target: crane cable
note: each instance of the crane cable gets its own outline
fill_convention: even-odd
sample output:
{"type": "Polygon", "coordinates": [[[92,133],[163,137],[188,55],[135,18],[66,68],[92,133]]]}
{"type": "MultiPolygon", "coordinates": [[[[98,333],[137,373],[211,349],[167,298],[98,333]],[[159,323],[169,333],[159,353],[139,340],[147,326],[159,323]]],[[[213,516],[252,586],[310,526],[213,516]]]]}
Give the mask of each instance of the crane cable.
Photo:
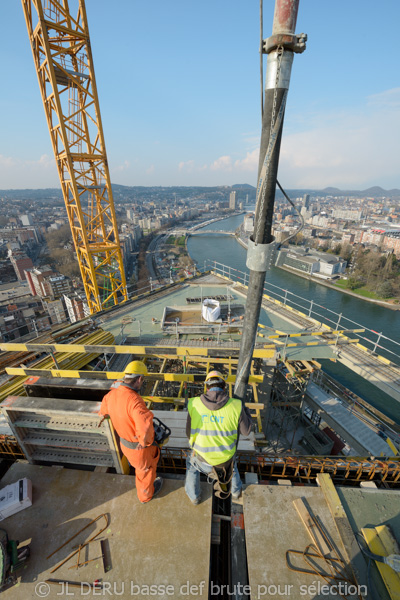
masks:
{"type": "Polygon", "coordinates": [[[280,184],[278,180],[277,179],[276,183],[282,193],[287,201],[288,201],[295,210],[297,213],[300,219],[301,223],[300,227],[290,236],[284,240],[284,241],[277,245],[277,251],[281,247],[283,243],[287,243],[290,240],[297,236],[302,230],[305,226],[305,223],[304,218],[299,211],[297,207],[289,197],[284,190],[280,184]]]}
{"type": "Polygon", "coordinates": [[[263,85],[263,0],[260,0],[260,45],[259,49],[260,55],[260,69],[261,101],[261,117],[263,117],[264,111],[264,107],[263,92],[264,94],[263,85]]]}

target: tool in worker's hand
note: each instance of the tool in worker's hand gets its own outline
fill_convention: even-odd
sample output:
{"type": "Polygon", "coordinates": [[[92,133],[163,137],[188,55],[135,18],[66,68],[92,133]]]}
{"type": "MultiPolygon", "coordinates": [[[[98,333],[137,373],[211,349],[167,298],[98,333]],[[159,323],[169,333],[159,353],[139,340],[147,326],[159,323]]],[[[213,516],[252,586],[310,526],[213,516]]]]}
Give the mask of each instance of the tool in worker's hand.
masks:
{"type": "Polygon", "coordinates": [[[171,433],[171,429],[165,425],[162,421],[156,417],[153,417],[153,421],[155,436],[154,440],[157,445],[161,447],[168,442],[171,433]]]}

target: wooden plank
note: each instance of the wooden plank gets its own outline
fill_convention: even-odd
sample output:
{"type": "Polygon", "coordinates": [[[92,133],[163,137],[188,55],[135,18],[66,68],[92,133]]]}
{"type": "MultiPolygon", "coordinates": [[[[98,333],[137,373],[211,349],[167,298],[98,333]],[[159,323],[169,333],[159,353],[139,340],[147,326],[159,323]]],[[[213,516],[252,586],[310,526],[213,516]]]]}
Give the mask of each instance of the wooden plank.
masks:
{"type": "Polygon", "coordinates": [[[400,554],[400,550],[399,545],[397,541],[393,535],[390,529],[387,525],[376,526],[375,528],[383,545],[384,545],[386,552],[387,550],[387,555],[394,554],[400,554]]]}
{"type": "Polygon", "coordinates": [[[289,361],[285,360],[284,363],[289,372],[289,373],[292,377],[294,375],[296,371],[292,366],[289,361]]]}
{"type": "MultiPolygon", "coordinates": [[[[142,396],[145,401],[154,402],[162,402],[174,404],[180,406],[184,406],[185,400],[181,398],[166,396],[157,396],[150,395],[146,396],[142,396]]],[[[263,409],[265,404],[257,402],[245,402],[245,406],[250,409],[263,409]]],[[[254,386],[256,384],[251,384],[254,386]]]]}
{"type": "MultiPolygon", "coordinates": [[[[399,554],[399,547],[387,526],[383,525],[375,528],[362,528],[361,531],[370,551],[379,556],[388,556],[391,554],[399,554]]],[[[378,561],[374,561],[384,582],[391,600],[400,600],[400,574],[394,571],[390,566],[378,561]]]]}
{"type": "Polygon", "coordinates": [[[315,360],[311,360],[310,363],[314,365],[319,371],[322,367],[321,363],[319,363],[319,362],[315,360]]]}
{"type": "Polygon", "coordinates": [[[294,499],[293,503],[299,515],[310,535],[313,541],[322,554],[326,556],[330,553],[331,549],[327,544],[321,533],[319,529],[313,520],[310,513],[307,508],[304,502],[303,498],[299,498],[295,500],[294,499]]]}
{"type": "Polygon", "coordinates": [[[307,370],[312,373],[313,371],[314,373],[314,368],[312,367],[308,361],[302,360],[300,361],[307,370]]]}
{"type": "Polygon", "coordinates": [[[357,583],[361,586],[365,586],[365,589],[368,589],[366,574],[366,565],[364,560],[360,555],[360,549],[342,504],[329,474],[327,473],[321,473],[316,476],[317,483],[320,487],[322,491],[335,523],[337,529],[342,541],[352,573],[357,583]]]}
{"type": "Polygon", "coordinates": [[[181,449],[187,449],[189,448],[188,441],[187,439],[181,438],[170,437],[168,442],[163,446],[168,449],[172,448],[181,449]]]}
{"type": "Polygon", "coordinates": [[[166,423],[186,423],[187,417],[187,411],[172,411],[152,410],[154,416],[158,418],[162,421],[166,423]]]}

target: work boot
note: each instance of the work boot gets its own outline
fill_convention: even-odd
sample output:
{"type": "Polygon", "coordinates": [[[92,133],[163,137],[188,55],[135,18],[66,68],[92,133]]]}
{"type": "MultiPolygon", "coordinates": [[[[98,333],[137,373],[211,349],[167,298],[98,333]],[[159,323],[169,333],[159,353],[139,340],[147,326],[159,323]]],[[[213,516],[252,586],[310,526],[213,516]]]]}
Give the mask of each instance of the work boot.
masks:
{"type": "Polygon", "coordinates": [[[232,493],[232,499],[235,500],[239,500],[237,499],[241,498],[242,494],[242,489],[240,489],[240,490],[234,493],[232,493]]]}
{"type": "Polygon", "coordinates": [[[161,477],[156,477],[155,481],[154,482],[154,492],[152,498],[154,498],[160,491],[162,487],[163,483],[163,478],[161,477]]]}
{"type": "Polygon", "coordinates": [[[193,501],[189,496],[189,498],[193,505],[198,505],[200,503],[201,499],[201,497],[196,497],[193,501]]]}

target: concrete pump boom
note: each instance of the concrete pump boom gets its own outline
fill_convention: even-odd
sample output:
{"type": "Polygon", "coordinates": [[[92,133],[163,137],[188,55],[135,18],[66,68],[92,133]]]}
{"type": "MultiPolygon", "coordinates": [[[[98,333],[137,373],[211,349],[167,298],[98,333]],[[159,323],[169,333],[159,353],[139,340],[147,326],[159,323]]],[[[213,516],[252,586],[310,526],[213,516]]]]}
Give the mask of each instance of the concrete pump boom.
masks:
{"type": "Polygon", "coordinates": [[[265,276],[271,262],[274,248],[274,239],[271,233],[279,157],[285,105],[289,85],[294,52],[304,52],[306,36],[302,35],[298,37],[294,34],[298,12],[299,0],[276,0],[272,36],[263,42],[262,52],[267,54],[267,73],[265,87],[265,98],[262,125],[254,232],[249,241],[246,265],[250,271],[245,314],[235,389],[235,396],[244,400],[247,386],[260,312],[265,276]]]}

